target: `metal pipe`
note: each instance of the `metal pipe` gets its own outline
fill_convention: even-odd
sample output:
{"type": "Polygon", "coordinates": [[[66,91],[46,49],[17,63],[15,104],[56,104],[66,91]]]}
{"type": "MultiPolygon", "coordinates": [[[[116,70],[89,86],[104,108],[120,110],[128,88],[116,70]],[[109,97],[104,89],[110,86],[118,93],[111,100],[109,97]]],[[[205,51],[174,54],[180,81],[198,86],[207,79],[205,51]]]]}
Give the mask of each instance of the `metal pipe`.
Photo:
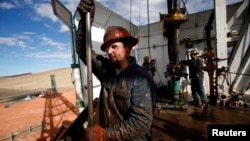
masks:
{"type": "Polygon", "coordinates": [[[150,32],[150,26],[149,21],[150,23],[149,14],[149,0],[147,0],[147,13],[148,23],[148,27],[147,25],[148,29],[148,45],[149,55],[150,59],[152,59],[151,55],[150,44],[150,35],[151,37],[150,32]]]}
{"type": "Polygon", "coordinates": [[[91,127],[93,126],[93,91],[92,76],[92,72],[91,53],[92,49],[91,40],[91,23],[90,12],[89,12],[87,13],[86,14],[85,20],[86,22],[85,28],[86,42],[86,48],[87,64],[87,76],[88,84],[87,82],[88,88],[88,116],[89,114],[88,126],[91,127]]]}
{"type": "Polygon", "coordinates": [[[179,30],[180,24],[179,26],[178,24],[174,26],[174,40],[173,55],[174,53],[173,57],[174,63],[177,64],[179,63],[179,43],[180,29],[179,30]]]}
{"type": "MultiPolygon", "coordinates": [[[[174,58],[174,63],[177,64],[179,63],[179,41],[180,31],[179,27],[180,29],[180,24],[175,24],[174,27],[174,44],[173,51],[174,55],[173,58],[174,56],[173,60],[174,58]]],[[[174,9],[175,13],[178,13],[180,10],[180,0],[176,0],[174,3],[174,9]]]]}

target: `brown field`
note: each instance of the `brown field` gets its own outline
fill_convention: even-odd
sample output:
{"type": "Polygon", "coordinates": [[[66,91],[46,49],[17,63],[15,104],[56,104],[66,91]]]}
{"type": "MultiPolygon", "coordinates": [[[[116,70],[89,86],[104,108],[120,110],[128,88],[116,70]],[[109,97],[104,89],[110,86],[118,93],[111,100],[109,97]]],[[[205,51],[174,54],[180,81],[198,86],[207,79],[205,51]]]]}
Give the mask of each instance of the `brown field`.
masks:
{"type": "Polygon", "coordinates": [[[74,87],[71,77],[72,69],[70,68],[59,68],[61,69],[52,70],[44,72],[39,73],[27,74],[16,76],[0,77],[0,100],[3,100],[10,97],[26,94],[38,91],[46,91],[51,88],[51,75],[55,75],[56,87],[57,91],[63,91],[71,89],[75,88],[74,87]]]}
{"type": "Polygon", "coordinates": [[[78,113],[78,109],[76,106],[76,99],[74,87],[71,77],[72,68],[63,68],[39,73],[5,77],[0,77],[0,98],[2,101],[0,104],[0,141],[6,141],[10,140],[10,136],[13,135],[13,140],[24,141],[50,141],[56,134],[63,125],[70,125],[75,118],[77,117],[78,113]],[[26,95],[33,92],[42,91],[48,92],[49,89],[51,89],[51,79],[50,75],[55,75],[57,93],[45,93],[45,96],[41,97],[35,97],[30,100],[26,101],[20,101],[9,104],[9,102],[3,101],[10,97],[22,95],[26,95]]]}

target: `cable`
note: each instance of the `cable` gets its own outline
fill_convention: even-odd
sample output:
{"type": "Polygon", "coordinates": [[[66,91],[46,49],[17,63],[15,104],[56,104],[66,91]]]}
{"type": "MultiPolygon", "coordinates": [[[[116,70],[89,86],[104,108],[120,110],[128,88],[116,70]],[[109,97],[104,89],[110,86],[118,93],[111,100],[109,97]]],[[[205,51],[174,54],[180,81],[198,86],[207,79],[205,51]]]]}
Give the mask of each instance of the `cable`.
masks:
{"type": "Polygon", "coordinates": [[[132,18],[132,0],[130,0],[130,34],[132,30],[132,28],[131,30],[132,18]]]}
{"type": "Polygon", "coordinates": [[[150,23],[149,16],[149,0],[147,0],[147,11],[148,25],[148,47],[150,59],[152,59],[151,55],[150,46],[150,25],[149,21],[150,23]]]}
{"type": "Polygon", "coordinates": [[[138,27],[140,27],[140,0],[138,0],[139,2],[139,20],[138,27]]]}
{"type": "Polygon", "coordinates": [[[228,73],[240,75],[250,76],[250,74],[246,74],[238,73],[230,72],[228,73]]]}
{"type": "Polygon", "coordinates": [[[186,4],[188,0],[186,0],[184,3],[184,0],[182,0],[183,6],[185,9],[187,13],[188,16],[188,10],[187,12],[186,4]]]}

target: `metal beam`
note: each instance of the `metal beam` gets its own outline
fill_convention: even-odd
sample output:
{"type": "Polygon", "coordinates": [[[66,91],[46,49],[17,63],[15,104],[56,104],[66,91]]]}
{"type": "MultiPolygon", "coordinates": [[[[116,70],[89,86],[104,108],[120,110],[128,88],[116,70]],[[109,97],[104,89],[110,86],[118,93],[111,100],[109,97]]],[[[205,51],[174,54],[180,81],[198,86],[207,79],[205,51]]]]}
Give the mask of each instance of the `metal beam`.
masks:
{"type": "Polygon", "coordinates": [[[250,12],[250,8],[248,3],[248,9],[244,12],[246,13],[240,31],[239,39],[236,45],[232,51],[229,62],[230,70],[230,74],[232,82],[232,85],[230,89],[233,91],[240,92],[244,92],[245,90],[245,88],[247,88],[250,82],[250,58],[250,34],[249,36],[250,30],[250,17],[248,13],[250,12]]]}
{"type": "MultiPolygon", "coordinates": [[[[214,0],[215,8],[215,19],[216,37],[216,57],[219,58],[227,58],[227,25],[226,20],[227,22],[226,16],[227,18],[226,7],[226,0],[214,0]]],[[[218,75],[216,76],[217,82],[217,93],[215,94],[221,94],[228,93],[229,89],[229,87],[226,82],[225,79],[226,79],[224,75],[218,75]]],[[[217,62],[217,69],[222,69],[220,68],[228,67],[227,60],[225,60],[217,62]]],[[[209,102],[213,103],[211,104],[215,104],[217,100],[215,99],[217,96],[209,102]]]]}
{"type": "Polygon", "coordinates": [[[231,28],[234,23],[240,16],[243,12],[248,6],[249,4],[249,0],[244,0],[240,7],[239,7],[235,13],[228,22],[227,25],[229,26],[227,27],[228,29],[229,32],[231,28]]]}

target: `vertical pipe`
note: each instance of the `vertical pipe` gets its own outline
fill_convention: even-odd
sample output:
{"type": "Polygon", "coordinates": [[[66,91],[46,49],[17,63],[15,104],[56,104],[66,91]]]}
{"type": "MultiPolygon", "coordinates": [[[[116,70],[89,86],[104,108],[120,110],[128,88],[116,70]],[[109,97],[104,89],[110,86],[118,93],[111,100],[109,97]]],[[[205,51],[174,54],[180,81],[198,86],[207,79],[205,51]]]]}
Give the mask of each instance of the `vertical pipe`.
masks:
{"type": "Polygon", "coordinates": [[[53,93],[58,91],[56,89],[55,75],[50,75],[51,77],[51,89],[53,93]]]}
{"type": "Polygon", "coordinates": [[[81,79],[80,68],[79,64],[73,64],[71,65],[72,71],[72,76],[71,76],[73,79],[73,83],[75,88],[76,98],[76,105],[78,108],[79,115],[84,109],[85,105],[83,99],[84,101],[83,95],[83,91],[81,79]]]}
{"type": "Polygon", "coordinates": [[[174,28],[175,32],[174,30],[174,36],[175,34],[174,39],[174,44],[175,44],[173,49],[174,57],[173,55],[174,59],[174,63],[177,64],[179,63],[179,36],[180,34],[179,25],[175,25],[174,28]]]}
{"type": "Polygon", "coordinates": [[[149,0],[147,0],[147,10],[148,24],[148,46],[150,59],[152,59],[151,55],[150,46],[150,26],[149,21],[150,23],[149,18],[149,0]]]}
{"type": "MultiPolygon", "coordinates": [[[[179,63],[179,43],[180,29],[179,30],[180,26],[179,24],[175,24],[174,29],[174,48],[173,46],[174,50],[173,48],[174,58],[174,63],[177,64],[179,63]]],[[[180,0],[176,0],[174,3],[174,9],[175,13],[178,13],[180,10],[180,0]]]]}
{"type": "Polygon", "coordinates": [[[172,14],[172,0],[168,0],[168,13],[171,14],[172,14]]]}
{"type": "Polygon", "coordinates": [[[72,70],[72,74],[71,75],[72,81],[74,85],[76,97],[76,105],[78,108],[78,112],[79,114],[83,111],[85,107],[84,98],[84,93],[82,85],[83,81],[82,83],[81,66],[80,61],[77,56],[75,46],[75,37],[76,29],[72,16],[71,19],[71,26],[70,30],[71,36],[72,52],[72,62],[71,66],[72,70]],[[78,63],[77,65],[77,61],[78,59],[78,63]]]}
{"type": "Polygon", "coordinates": [[[85,36],[86,34],[86,48],[87,64],[87,72],[88,88],[88,113],[89,117],[88,124],[89,127],[93,126],[93,91],[92,76],[92,72],[91,55],[92,48],[91,43],[91,22],[90,13],[88,13],[90,12],[86,13],[86,20],[85,18],[86,23],[86,27],[84,28],[86,28],[85,32],[86,30],[85,36]]]}
{"type": "MultiPolygon", "coordinates": [[[[227,58],[227,15],[226,4],[226,0],[214,0],[215,8],[215,20],[216,38],[216,46],[215,51],[216,53],[216,57],[223,58],[227,58]]],[[[225,77],[222,75],[216,75],[216,84],[215,95],[210,96],[210,104],[212,105],[216,105],[218,94],[219,93],[228,93],[229,91],[229,87],[225,80],[225,77]]],[[[218,69],[229,66],[228,65],[228,63],[226,59],[218,62],[217,60],[216,63],[217,69],[218,69]]]]}
{"type": "MultiPolygon", "coordinates": [[[[179,62],[179,45],[180,27],[180,23],[175,23],[174,21],[173,26],[174,30],[173,37],[173,50],[172,48],[173,56],[172,54],[174,66],[172,69],[174,74],[178,74],[179,75],[176,71],[178,71],[178,68],[175,67],[178,66],[179,62]]],[[[180,81],[179,77],[177,80],[175,77],[172,77],[171,82],[171,87],[172,99],[174,104],[180,104],[180,81]]],[[[179,13],[180,13],[180,0],[175,0],[174,3],[174,9],[172,14],[179,13]]]]}

